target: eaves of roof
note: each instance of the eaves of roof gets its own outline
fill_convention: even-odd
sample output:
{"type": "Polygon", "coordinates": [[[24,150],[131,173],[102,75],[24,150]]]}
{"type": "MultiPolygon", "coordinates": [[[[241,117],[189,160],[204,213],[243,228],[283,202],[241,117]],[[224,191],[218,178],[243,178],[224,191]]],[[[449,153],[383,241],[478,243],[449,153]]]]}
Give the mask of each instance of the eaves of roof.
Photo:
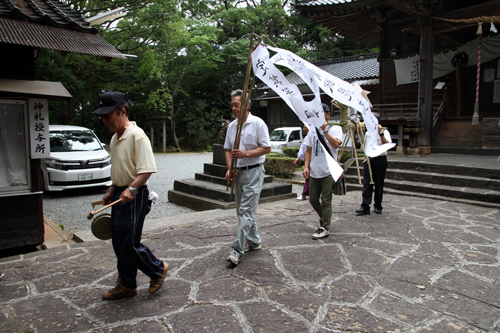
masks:
{"type": "Polygon", "coordinates": [[[63,28],[95,34],[97,34],[97,29],[89,24],[80,13],[73,10],[68,5],[56,0],[0,0],[0,17],[6,17],[19,20],[42,24],[50,26],[63,28]]]}
{"type": "Polygon", "coordinates": [[[98,30],[87,22],[82,15],[65,4],[57,0],[0,0],[0,42],[15,44],[33,47],[53,49],[59,51],[86,54],[110,58],[127,58],[103,38],[97,34],[98,30]]]}
{"type": "Polygon", "coordinates": [[[120,58],[125,59],[126,57],[99,35],[36,23],[25,21],[11,19],[0,16],[0,42],[8,43],[33,47],[53,49],[59,51],[85,54],[99,56],[107,58],[120,58]]]}

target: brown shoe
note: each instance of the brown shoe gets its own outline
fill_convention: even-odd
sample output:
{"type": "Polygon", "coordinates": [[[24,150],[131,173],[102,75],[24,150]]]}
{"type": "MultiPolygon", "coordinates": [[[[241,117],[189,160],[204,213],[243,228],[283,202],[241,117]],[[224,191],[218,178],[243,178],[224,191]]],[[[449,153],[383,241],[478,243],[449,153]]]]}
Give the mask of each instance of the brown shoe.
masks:
{"type": "Polygon", "coordinates": [[[119,280],[116,286],[113,288],[107,291],[102,294],[102,298],[105,300],[115,300],[127,297],[132,297],[136,295],[137,295],[137,288],[128,288],[122,285],[121,281],[119,280]]]}
{"type": "Polygon", "coordinates": [[[150,284],[148,291],[151,294],[153,294],[158,291],[161,287],[163,283],[169,268],[169,266],[165,261],[164,263],[164,270],[162,274],[159,278],[155,279],[151,279],[150,284]]]}

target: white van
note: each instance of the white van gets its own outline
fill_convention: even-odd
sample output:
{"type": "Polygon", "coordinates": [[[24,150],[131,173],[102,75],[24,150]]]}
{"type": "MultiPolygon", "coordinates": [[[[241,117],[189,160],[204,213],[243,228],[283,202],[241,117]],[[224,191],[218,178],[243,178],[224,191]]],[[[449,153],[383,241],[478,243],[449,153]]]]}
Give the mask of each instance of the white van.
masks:
{"type": "Polygon", "coordinates": [[[271,147],[271,152],[282,153],[282,149],[285,148],[296,147],[300,147],[303,141],[302,131],[302,127],[280,127],[282,128],[277,128],[272,131],[270,135],[271,147]]]}

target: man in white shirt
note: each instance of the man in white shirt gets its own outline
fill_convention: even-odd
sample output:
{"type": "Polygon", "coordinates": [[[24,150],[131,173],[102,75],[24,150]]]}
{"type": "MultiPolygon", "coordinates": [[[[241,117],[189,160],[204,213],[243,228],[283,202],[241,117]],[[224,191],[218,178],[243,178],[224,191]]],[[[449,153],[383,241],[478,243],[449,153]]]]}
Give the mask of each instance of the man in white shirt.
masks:
{"type": "MultiPolygon", "coordinates": [[[[374,211],[377,215],[382,213],[382,207],[383,189],[387,165],[387,152],[385,151],[377,157],[370,157],[369,160],[373,178],[375,185],[371,184],[370,172],[366,161],[364,164],[363,171],[363,182],[364,182],[362,195],[363,201],[360,208],[355,211],[359,215],[365,215],[370,214],[370,205],[372,201],[373,190],[373,186],[375,186],[374,202],[374,211]]],[[[377,143],[380,145],[392,142],[391,136],[388,130],[383,128],[379,121],[381,121],[380,117],[377,113],[373,113],[379,122],[377,143]]],[[[368,142],[370,138],[369,132],[366,132],[365,140],[368,142]]]]}
{"type": "Polygon", "coordinates": [[[338,148],[341,144],[342,134],[342,128],[339,126],[328,126],[328,120],[330,117],[330,110],[329,106],[323,103],[325,121],[321,128],[321,131],[317,131],[316,136],[309,134],[303,142],[307,147],[305,155],[305,165],[303,173],[305,178],[310,178],[309,199],[311,204],[320,217],[320,226],[317,231],[312,235],[313,239],[323,238],[329,236],[329,230],[332,214],[332,193],[334,181],[329,169],[325,154],[330,154],[336,161],[338,148]],[[324,143],[328,152],[324,151],[320,142],[321,139],[324,143]]]}
{"type": "Polygon", "coordinates": [[[233,243],[227,261],[237,265],[246,250],[260,250],[261,242],[256,223],[256,211],[264,179],[264,167],[265,155],[271,151],[271,146],[267,126],[261,118],[251,115],[248,110],[240,111],[241,105],[242,89],[231,92],[231,106],[233,114],[236,118],[228,127],[224,146],[226,162],[228,170],[225,177],[228,182],[231,178],[230,170],[233,159],[237,159],[234,190],[236,210],[239,221],[237,238],[233,243]],[[241,131],[241,137],[238,150],[234,148],[236,133],[240,112],[246,112],[241,131]]]}

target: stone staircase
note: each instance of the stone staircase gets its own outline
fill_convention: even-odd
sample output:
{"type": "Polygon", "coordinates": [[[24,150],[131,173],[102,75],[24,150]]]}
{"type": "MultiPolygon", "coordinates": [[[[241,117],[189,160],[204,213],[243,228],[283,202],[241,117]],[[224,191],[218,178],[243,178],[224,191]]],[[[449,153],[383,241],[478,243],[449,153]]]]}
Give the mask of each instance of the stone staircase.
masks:
{"type": "MultiPolygon", "coordinates": [[[[225,162],[224,150],[222,145],[214,145],[213,156],[213,163],[204,163],[204,173],[196,173],[195,178],[179,180],[174,181],[174,190],[168,191],[168,201],[199,211],[215,209],[228,209],[235,208],[234,195],[231,197],[231,189],[226,190],[228,182],[224,179],[227,169],[225,162]]],[[[259,203],[274,201],[296,197],[296,193],[292,193],[292,185],[290,184],[273,182],[273,176],[265,176],[264,182],[259,201],[259,203]]]]}
{"type": "MultiPolygon", "coordinates": [[[[417,196],[455,201],[489,207],[500,208],[500,170],[484,168],[472,166],[463,166],[449,165],[417,161],[393,161],[389,159],[384,188],[384,193],[399,195],[417,196]]],[[[346,181],[348,191],[362,191],[363,186],[359,184],[355,160],[350,158],[344,165],[346,181]]],[[[359,159],[361,179],[363,176],[363,160],[359,159]]]]}

